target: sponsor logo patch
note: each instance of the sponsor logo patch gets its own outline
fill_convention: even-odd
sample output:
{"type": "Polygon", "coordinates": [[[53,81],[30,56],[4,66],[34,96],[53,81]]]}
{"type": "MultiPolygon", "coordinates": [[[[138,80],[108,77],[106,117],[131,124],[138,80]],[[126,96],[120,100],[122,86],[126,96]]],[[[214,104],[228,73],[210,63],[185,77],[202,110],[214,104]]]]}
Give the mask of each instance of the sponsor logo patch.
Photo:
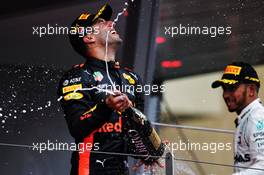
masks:
{"type": "Polygon", "coordinates": [[[264,142],[259,143],[258,144],[257,143],[258,147],[263,147],[264,146],[264,142]]]}
{"type": "Polygon", "coordinates": [[[80,120],[83,120],[91,117],[93,115],[90,113],[86,114],[85,114],[80,117],[80,120]]]}
{"type": "Polygon", "coordinates": [[[81,81],[81,77],[77,77],[70,79],[70,81],[68,82],[72,83],[76,83],[81,81]]]}
{"type": "Polygon", "coordinates": [[[71,100],[77,100],[83,98],[83,94],[77,92],[73,93],[75,92],[71,93],[70,93],[64,96],[64,98],[66,101],[71,100]]]}
{"type": "Polygon", "coordinates": [[[247,79],[251,81],[260,82],[260,80],[256,78],[252,77],[247,77],[249,76],[245,77],[245,79],[247,79]]]}
{"type": "Polygon", "coordinates": [[[122,119],[120,116],[118,122],[114,123],[105,123],[102,127],[97,130],[97,132],[102,133],[107,133],[116,132],[120,132],[118,133],[122,132],[122,119]]]}
{"type": "Polygon", "coordinates": [[[255,132],[257,133],[253,133],[253,136],[254,138],[259,137],[264,137],[264,132],[255,132]]]}
{"type": "Polygon", "coordinates": [[[102,14],[106,7],[106,5],[104,5],[99,11],[94,18],[93,21],[95,20],[102,14]]]}
{"type": "Polygon", "coordinates": [[[93,73],[93,78],[94,76],[95,81],[100,81],[98,82],[102,81],[103,77],[102,73],[98,71],[97,71],[93,73]]]}
{"type": "Polygon", "coordinates": [[[66,80],[63,82],[63,86],[68,86],[66,85],[77,83],[81,81],[81,77],[75,77],[77,78],[73,78],[69,80],[66,80]]]}
{"type": "Polygon", "coordinates": [[[257,140],[256,138],[254,142],[258,142],[264,140],[264,138],[257,138],[257,140]]]}
{"type": "Polygon", "coordinates": [[[93,107],[83,114],[83,115],[93,112],[97,107],[97,105],[96,105],[93,107]]]}
{"type": "Polygon", "coordinates": [[[135,80],[129,75],[125,73],[123,73],[123,77],[127,80],[129,80],[127,81],[131,84],[135,84],[135,80]]]}
{"type": "Polygon", "coordinates": [[[264,129],[264,122],[262,121],[258,121],[256,127],[257,130],[259,131],[264,129]]]}
{"type": "Polygon", "coordinates": [[[63,86],[67,86],[69,84],[69,80],[65,80],[63,83],[63,86]]]}
{"type": "Polygon", "coordinates": [[[82,84],[77,84],[75,85],[74,85],[63,87],[62,91],[63,93],[64,94],[68,92],[74,91],[78,89],[82,89],[82,84]]]}
{"type": "Polygon", "coordinates": [[[90,15],[91,14],[84,13],[83,14],[82,13],[78,19],[81,20],[86,20],[90,15]]]}
{"type": "Polygon", "coordinates": [[[236,162],[249,162],[251,159],[249,154],[244,154],[246,155],[236,155],[234,158],[236,162]]]}
{"type": "Polygon", "coordinates": [[[230,84],[231,85],[237,83],[239,81],[226,79],[220,79],[222,80],[218,80],[226,84],[230,84]]]}
{"type": "Polygon", "coordinates": [[[224,72],[224,74],[228,74],[239,75],[241,71],[241,67],[235,66],[227,66],[224,72]]]}

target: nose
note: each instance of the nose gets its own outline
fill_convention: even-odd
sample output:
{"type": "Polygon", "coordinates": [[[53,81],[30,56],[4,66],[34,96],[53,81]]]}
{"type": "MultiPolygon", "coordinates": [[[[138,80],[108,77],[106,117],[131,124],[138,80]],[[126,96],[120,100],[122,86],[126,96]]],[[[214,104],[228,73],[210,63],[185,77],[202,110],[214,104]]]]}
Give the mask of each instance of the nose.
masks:
{"type": "Polygon", "coordinates": [[[107,25],[108,27],[112,27],[113,26],[114,28],[115,23],[112,21],[107,21],[107,25]]]}
{"type": "Polygon", "coordinates": [[[229,97],[230,96],[230,92],[226,90],[224,90],[223,93],[223,98],[225,99],[229,97]]]}

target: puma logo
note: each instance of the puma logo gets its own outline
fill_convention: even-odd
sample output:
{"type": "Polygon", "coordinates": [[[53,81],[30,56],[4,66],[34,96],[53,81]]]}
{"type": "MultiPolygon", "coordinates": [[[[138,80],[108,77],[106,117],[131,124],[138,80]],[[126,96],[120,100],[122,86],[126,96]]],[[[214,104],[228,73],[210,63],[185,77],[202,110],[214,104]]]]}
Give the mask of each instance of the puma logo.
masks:
{"type": "Polygon", "coordinates": [[[104,163],[106,160],[105,158],[103,161],[99,160],[96,160],[96,163],[98,163],[102,164],[102,167],[104,167],[104,163]]]}

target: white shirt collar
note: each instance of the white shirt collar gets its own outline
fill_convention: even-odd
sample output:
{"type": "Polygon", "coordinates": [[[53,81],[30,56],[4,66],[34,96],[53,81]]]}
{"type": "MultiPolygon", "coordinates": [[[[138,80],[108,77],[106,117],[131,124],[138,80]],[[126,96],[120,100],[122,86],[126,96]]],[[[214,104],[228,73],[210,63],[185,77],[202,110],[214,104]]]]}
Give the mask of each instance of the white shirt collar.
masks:
{"type": "Polygon", "coordinates": [[[260,98],[258,98],[256,99],[249,104],[242,110],[240,114],[237,118],[238,118],[238,124],[244,116],[249,112],[251,112],[249,111],[253,109],[251,108],[253,108],[257,105],[261,103],[260,100],[260,98]]]}

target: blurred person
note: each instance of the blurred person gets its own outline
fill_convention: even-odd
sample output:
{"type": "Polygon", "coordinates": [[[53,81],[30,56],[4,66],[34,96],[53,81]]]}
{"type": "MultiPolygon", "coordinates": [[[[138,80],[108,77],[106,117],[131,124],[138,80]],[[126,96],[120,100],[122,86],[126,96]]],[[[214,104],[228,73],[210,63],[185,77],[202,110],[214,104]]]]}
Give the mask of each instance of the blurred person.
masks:
{"type": "Polygon", "coordinates": [[[130,70],[120,68],[119,64],[116,60],[116,52],[122,41],[114,27],[114,23],[110,20],[112,13],[112,8],[106,3],[96,14],[84,13],[78,16],[71,26],[72,31],[69,35],[70,42],[75,51],[82,55],[86,60],[85,64],[76,65],[63,76],[59,84],[58,91],[58,95],[62,97],[61,104],[65,114],[65,118],[71,135],[74,137],[76,144],[84,143],[81,149],[73,152],[71,162],[71,175],[119,175],[128,174],[127,156],[97,153],[94,151],[120,153],[127,153],[127,149],[126,140],[123,129],[126,119],[124,111],[133,105],[143,112],[144,109],[144,102],[143,93],[127,91],[123,92],[115,90],[114,95],[99,90],[94,87],[105,89],[111,87],[110,91],[114,90],[111,82],[107,75],[105,59],[106,53],[106,44],[107,32],[109,32],[108,39],[108,51],[106,59],[110,77],[114,84],[121,86],[123,85],[134,86],[141,85],[141,80],[139,76],[130,70]],[[90,88],[90,90],[82,90],[80,89],[90,88]],[[85,30],[89,28],[89,33],[85,30]]]}
{"type": "Polygon", "coordinates": [[[253,67],[249,64],[242,62],[234,62],[226,66],[224,73],[221,79],[216,81],[212,83],[212,88],[216,88],[221,86],[223,90],[223,98],[228,108],[229,112],[236,112],[238,116],[235,121],[236,127],[235,135],[234,140],[234,166],[235,166],[233,175],[262,175],[264,174],[264,108],[258,96],[260,85],[260,81],[258,77],[257,73],[253,67]],[[256,169],[263,169],[263,170],[253,170],[256,169]]]}

